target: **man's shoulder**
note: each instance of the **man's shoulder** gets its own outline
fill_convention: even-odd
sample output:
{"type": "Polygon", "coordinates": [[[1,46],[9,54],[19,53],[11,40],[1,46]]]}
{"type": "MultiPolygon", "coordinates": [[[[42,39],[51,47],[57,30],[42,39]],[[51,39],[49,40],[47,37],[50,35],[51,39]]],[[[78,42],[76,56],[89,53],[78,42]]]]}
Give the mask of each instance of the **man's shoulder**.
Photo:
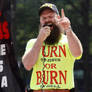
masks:
{"type": "Polygon", "coordinates": [[[34,44],[36,40],[36,38],[33,39],[31,39],[27,42],[26,46],[26,50],[25,53],[30,50],[30,47],[31,49],[34,44]]]}
{"type": "Polygon", "coordinates": [[[68,42],[67,37],[66,35],[62,34],[62,36],[60,40],[60,42],[67,43],[68,42]]]}
{"type": "Polygon", "coordinates": [[[33,46],[36,40],[36,38],[32,39],[31,39],[27,42],[26,49],[27,49],[33,46]]]}
{"type": "Polygon", "coordinates": [[[32,38],[34,39],[30,39],[27,43],[33,43],[38,39],[36,38],[32,38]]]}

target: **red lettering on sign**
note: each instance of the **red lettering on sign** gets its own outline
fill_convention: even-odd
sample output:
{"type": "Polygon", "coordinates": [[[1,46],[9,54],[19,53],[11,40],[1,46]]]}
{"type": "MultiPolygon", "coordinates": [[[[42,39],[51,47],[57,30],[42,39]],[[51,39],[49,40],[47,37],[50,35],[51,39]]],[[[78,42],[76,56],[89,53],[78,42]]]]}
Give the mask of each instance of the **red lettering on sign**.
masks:
{"type": "Polygon", "coordinates": [[[50,69],[56,69],[56,64],[52,63],[53,64],[46,64],[44,65],[46,69],[52,68],[50,69]]]}
{"type": "Polygon", "coordinates": [[[56,64],[52,63],[51,65],[51,69],[56,69],[56,64]]]}
{"type": "Polygon", "coordinates": [[[6,21],[5,20],[2,24],[0,21],[0,39],[9,39],[9,35],[10,37],[8,27],[8,22],[6,21]]]}
{"type": "Polygon", "coordinates": [[[61,80],[61,76],[63,78],[65,85],[66,83],[67,71],[64,71],[64,73],[61,71],[59,71],[59,80],[60,78],[59,84],[62,84],[61,80]],[[65,76],[64,74],[65,72],[65,76]]]}
{"type": "Polygon", "coordinates": [[[9,39],[9,35],[8,26],[8,22],[6,20],[3,24],[3,29],[4,35],[4,39],[9,39]]]}
{"type": "Polygon", "coordinates": [[[0,22],[0,39],[3,39],[3,34],[1,24],[0,22]]]}
{"type": "Polygon", "coordinates": [[[41,71],[38,71],[36,72],[37,76],[37,83],[35,84],[39,85],[42,81],[45,85],[46,84],[48,83],[48,78],[49,76],[48,75],[49,71],[46,72],[46,74],[44,70],[43,73],[43,77],[42,79],[42,75],[41,71]],[[46,75],[47,72],[47,77],[46,75]],[[42,80],[43,78],[43,82],[42,80]],[[46,79],[47,79],[47,80],[46,81],[46,79]]]}
{"type": "Polygon", "coordinates": [[[42,50],[42,54],[44,57],[48,57],[49,56],[50,46],[48,46],[48,53],[49,54],[45,55],[46,51],[45,50],[45,46],[43,46],[42,50]],[[44,54],[44,52],[45,52],[45,53],[44,54]]]}
{"type": "Polygon", "coordinates": [[[47,46],[47,49],[49,50],[45,50],[45,46],[42,47],[42,53],[43,57],[63,57],[60,55],[64,55],[62,56],[66,57],[66,50],[65,45],[61,46],[47,46]],[[45,52],[45,53],[44,54],[44,52],[45,52]],[[57,54],[57,52],[58,52],[58,53],[57,54]],[[45,54],[46,54],[46,55],[45,56],[45,54]]]}
{"type": "Polygon", "coordinates": [[[37,83],[35,84],[40,85],[43,81],[44,84],[48,84],[49,81],[51,83],[49,84],[54,84],[54,83],[58,84],[62,84],[62,80],[64,84],[68,83],[66,81],[67,77],[67,73],[66,69],[63,73],[63,71],[38,71],[36,72],[37,78],[37,83]],[[60,79],[57,79],[58,78],[60,79]]]}
{"type": "Polygon", "coordinates": [[[66,51],[65,46],[64,44],[62,49],[62,46],[59,46],[59,57],[61,57],[61,56],[60,49],[65,57],[66,57],[66,51]]]}
{"type": "Polygon", "coordinates": [[[48,69],[50,68],[50,64],[45,64],[45,68],[48,69]]]}
{"type": "Polygon", "coordinates": [[[55,71],[50,71],[50,76],[51,76],[50,80],[50,84],[54,84],[53,82],[54,80],[57,85],[58,83],[56,77],[57,79],[57,72],[55,71]]]}
{"type": "Polygon", "coordinates": [[[50,57],[53,57],[52,53],[53,54],[54,54],[55,57],[59,57],[58,56],[56,53],[57,48],[58,47],[55,46],[51,47],[51,53],[50,57]]]}
{"type": "Polygon", "coordinates": [[[41,76],[41,71],[38,71],[36,72],[37,76],[37,85],[39,85],[40,84],[42,79],[41,76]]]}
{"type": "Polygon", "coordinates": [[[46,74],[44,70],[43,73],[43,83],[46,84],[48,83],[48,78],[49,76],[48,75],[49,71],[46,72],[46,74]],[[47,72],[47,77],[46,75],[47,72]]]}

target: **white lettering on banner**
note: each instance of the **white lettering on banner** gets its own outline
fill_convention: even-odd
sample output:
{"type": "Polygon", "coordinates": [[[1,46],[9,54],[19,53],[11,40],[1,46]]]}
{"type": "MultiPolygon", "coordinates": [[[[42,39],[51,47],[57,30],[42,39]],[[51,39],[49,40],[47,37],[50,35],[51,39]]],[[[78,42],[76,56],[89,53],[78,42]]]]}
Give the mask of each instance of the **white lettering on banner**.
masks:
{"type": "Polygon", "coordinates": [[[7,78],[7,76],[3,76],[1,82],[1,88],[6,87],[8,87],[7,78]]]}
{"type": "Polygon", "coordinates": [[[5,44],[1,44],[0,47],[0,54],[1,56],[6,55],[6,51],[5,44]]]}
{"type": "Polygon", "coordinates": [[[3,72],[3,60],[0,60],[0,72],[3,72]]]}
{"type": "MultiPolygon", "coordinates": [[[[1,88],[8,87],[8,85],[7,76],[2,76],[1,81],[1,88]]],[[[2,56],[6,55],[6,48],[5,44],[0,44],[0,56],[2,56]]],[[[3,60],[0,60],[0,73],[3,73],[4,69],[4,64],[3,66],[4,62],[3,60]]]]}

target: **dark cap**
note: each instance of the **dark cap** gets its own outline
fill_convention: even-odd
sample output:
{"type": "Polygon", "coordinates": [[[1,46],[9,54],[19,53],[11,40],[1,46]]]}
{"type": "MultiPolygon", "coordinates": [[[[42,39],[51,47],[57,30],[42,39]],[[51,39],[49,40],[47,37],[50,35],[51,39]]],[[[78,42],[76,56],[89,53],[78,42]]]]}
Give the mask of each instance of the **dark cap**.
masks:
{"type": "Polygon", "coordinates": [[[50,3],[46,3],[42,5],[39,10],[39,15],[41,15],[42,11],[44,11],[46,9],[50,9],[55,12],[57,12],[55,13],[59,15],[58,9],[57,9],[56,5],[50,3]]]}

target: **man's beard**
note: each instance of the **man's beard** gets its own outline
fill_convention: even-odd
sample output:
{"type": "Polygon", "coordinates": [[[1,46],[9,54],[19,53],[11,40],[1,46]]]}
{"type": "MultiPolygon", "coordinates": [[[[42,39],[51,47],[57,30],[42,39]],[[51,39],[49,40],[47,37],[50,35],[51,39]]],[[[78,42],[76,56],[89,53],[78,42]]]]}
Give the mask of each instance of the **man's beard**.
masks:
{"type": "Polygon", "coordinates": [[[53,29],[52,29],[50,34],[46,39],[44,42],[46,43],[44,44],[53,45],[54,45],[58,43],[61,37],[61,32],[59,28],[54,24],[51,24],[53,25],[49,25],[53,27],[53,29]]]}

